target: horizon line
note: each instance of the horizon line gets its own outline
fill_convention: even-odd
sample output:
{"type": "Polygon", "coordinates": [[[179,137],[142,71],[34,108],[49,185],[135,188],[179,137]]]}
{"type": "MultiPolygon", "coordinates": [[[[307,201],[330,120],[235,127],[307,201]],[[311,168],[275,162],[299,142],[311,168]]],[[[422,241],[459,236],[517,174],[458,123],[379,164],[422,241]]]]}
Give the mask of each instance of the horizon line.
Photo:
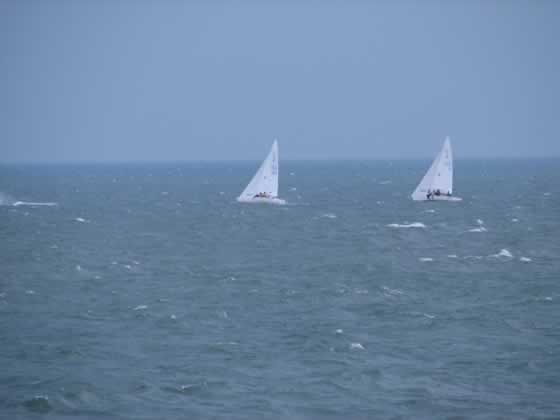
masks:
{"type": "MultiPolygon", "coordinates": [[[[211,163],[234,162],[258,162],[265,158],[254,158],[252,159],[156,159],[110,160],[10,160],[4,161],[0,160],[0,165],[63,165],[67,164],[71,165],[106,164],[155,164],[178,163],[211,163]]],[[[361,157],[344,157],[322,158],[284,158],[280,160],[283,162],[376,162],[399,161],[430,161],[434,159],[433,155],[432,157],[379,157],[375,158],[361,157]]],[[[453,158],[454,162],[469,161],[509,161],[532,160],[551,160],[560,159],[560,156],[530,156],[526,157],[518,156],[503,156],[473,157],[453,158]]]]}

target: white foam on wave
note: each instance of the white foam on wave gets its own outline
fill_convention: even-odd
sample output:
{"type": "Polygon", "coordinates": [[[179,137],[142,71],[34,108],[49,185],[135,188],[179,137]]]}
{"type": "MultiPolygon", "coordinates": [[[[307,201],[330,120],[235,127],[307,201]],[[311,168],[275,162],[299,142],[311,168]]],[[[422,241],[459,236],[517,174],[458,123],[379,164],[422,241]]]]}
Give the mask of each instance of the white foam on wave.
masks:
{"type": "Polygon", "coordinates": [[[357,343],[352,343],[350,344],[350,348],[356,350],[365,350],[365,349],[361,343],[359,343],[355,342],[357,343]]]}
{"type": "Polygon", "coordinates": [[[144,310],[148,308],[148,306],[146,305],[140,305],[136,306],[133,310],[135,311],[144,310]]]}
{"type": "Polygon", "coordinates": [[[552,194],[549,192],[547,192],[542,195],[546,196],[550,196],[552,194]]]}
{"type": "Polygon", "coordinates": [[[401,295],[405,293],[401,290],[397,289],[392,289],[386,286],[382,286],[383,290],[392,295],[401,295]]]}
{"type": "Polygon", "coordinates": [[[44,206],[50,207],[59,205],[55,202],[32,202],[20,201],[16,201],[11,204],[15,207],[22,206],[29,206],[33,207],[44,206]]]}
{"type": "Polygon", "coordinates": [[[450,254],[446,256],[449,258],[457,258],[459,257],[455,254],[450,254]]]}
{"type": "Polygon", "coordinates": [[[25,293],[31,295],[35,294],[35,291],[30,289],[28,290],[26,290],[25,293]]]}
{"type": "Polygon", "coordinates": [[[425,262],[429,262],[433,261],[433,258],[427,257],[422,257],[418,259],[420,260],[418,261],[425,262]]]}
{"type": "Polygon", "coordinates": [[[175,314],[171,314],[170,318],[173,320],[176,320],[177,318],[175,314]]]}
{"type": "Polygon", "coordinates": [[[337,215],[333,213],[325,213],[321,215],[318,217],[323,218],[336,219],[337,217],[337,215]]]}
{"type": "Polygon", "coordinates": [[[436,210],[434,209],[429,209],[424,211],[426,213],[436,213],[436,210]]]}
{"type": "Polygon", "coordinates": [[[499,258],[513,258],[513,256],[510,251],[506,249],[502,249],[499,253],[490,255],[490,257],[499,258]]]}
{"type": "Polygon", "coordinates": [[[77,217],[76,219],[75,217],[75,221],[82,223],[86,223],[89,222],[89,221],[81,217],[77,217]]]}
{"type": "Polygon", "coordinates": [[[484,223],[484,221],[480,219],[477,219],[477,224],[479,225],[483,225],[484,223]]]}
{"type": "Polygon", "coordinates": [[[481,227],[469,229],[468,232],[477,233],[483,232],[487,232],[487,229],[485,227],[481,226],[481,227]]]}
{"type": "Polygon", "coordinates": [[[523,257],[523,256],[518,259],[522,262],[531,262],[532,260],[531,258],[525,257],[523,257]]]}
{"type": "Polygon", "coordinates": [[[510,220],[514,223],[517,223],[519,220],[517,218],[513,218],[510,220]]]}
{"type": "Polygon", "coordinates": [[[342,334],[343,332],[343,330],[342,329],[338,329],[334,332],[337,334],[342,334]]]}
{"type": "Polygon", "coordinates": [[[401,224],[397,224],[395,223],[386,225],[389,227],[396,228],[427,228],[425,227],[427,226],[420,222],[412,222],[414,223],[406,224],[407,223],[401,224]]]}

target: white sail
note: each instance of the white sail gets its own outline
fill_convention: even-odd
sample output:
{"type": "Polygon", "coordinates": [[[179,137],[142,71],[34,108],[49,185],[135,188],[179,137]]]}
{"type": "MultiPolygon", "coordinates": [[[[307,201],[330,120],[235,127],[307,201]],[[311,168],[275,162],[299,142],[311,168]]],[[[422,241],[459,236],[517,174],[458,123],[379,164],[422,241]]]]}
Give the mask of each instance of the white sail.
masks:
{"type": "Polygon", "coordinates": [[[451,196],[453,192],[453,159],[451,145],[448,136],[444,142],[442,149],[436,157],[429,169],[415,190],[412,195],[413,200],[420,201],[428,199],[428,192],[434,192],[439,190],[441,194],[440,198],[459,200],[451,196]]]}
{"type": "Polygon", "coordinates": [[[284,201],[277,198],[278,192],[279,167],[278,156],[278,142],[275,140],[269,153],[250,182],[237,199],[238,201],[245,202],[274,202],[278,204],[284,201]]]}

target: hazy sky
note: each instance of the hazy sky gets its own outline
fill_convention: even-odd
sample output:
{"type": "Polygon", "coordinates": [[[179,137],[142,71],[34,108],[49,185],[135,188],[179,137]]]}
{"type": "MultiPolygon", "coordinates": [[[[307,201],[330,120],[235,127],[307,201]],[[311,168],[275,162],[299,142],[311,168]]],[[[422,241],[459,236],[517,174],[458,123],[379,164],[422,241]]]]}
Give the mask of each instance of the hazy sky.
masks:
{"type": "Polygon", "coordinates": [[[560,1],[350,1],[266,1],[0,0],[0,161],[45,161],[262,159],[276,136],[279,140],[281,158],[341,158],[432,157],[447,134],[451,136],[457,158],[492,156],[560,156],[560,1]]]}

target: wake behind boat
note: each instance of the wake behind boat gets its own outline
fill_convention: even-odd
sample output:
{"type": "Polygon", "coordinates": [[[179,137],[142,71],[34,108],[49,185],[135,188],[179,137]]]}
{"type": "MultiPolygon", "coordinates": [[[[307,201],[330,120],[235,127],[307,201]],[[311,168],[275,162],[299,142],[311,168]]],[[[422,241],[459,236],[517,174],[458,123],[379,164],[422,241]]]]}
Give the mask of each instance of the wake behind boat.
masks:
{"type": "Polygon", "coordinates": [[[279,173],[278,150],[278,142],[275,140],[269,153],[252,179],[245,189],[237,199],[238,202],[247,203],[255,203],[276,204],[280,205],[285,204],[285,200],[278,198],[278,179],[279,173]]]}
{"type": "Polygon", "coordinates": [[[452,150],[449,138],[448,136],[445,140],[441,150],[434,160],[432,164],[420,183],[414,191],[411,198],[415,201],[462,201],[461,198],[453,196],[453,161],[452,150]]]}

